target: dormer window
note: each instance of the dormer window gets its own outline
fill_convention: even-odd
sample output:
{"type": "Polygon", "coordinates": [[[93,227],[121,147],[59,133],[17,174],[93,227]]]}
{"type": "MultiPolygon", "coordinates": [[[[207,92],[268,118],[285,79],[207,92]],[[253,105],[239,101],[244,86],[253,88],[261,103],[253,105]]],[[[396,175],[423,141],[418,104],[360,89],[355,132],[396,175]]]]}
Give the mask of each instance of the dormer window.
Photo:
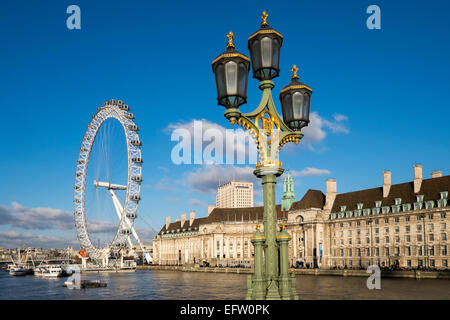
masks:
{"type": "Polygon", "coordinates": [[[346,208],[346,206],[342,206],[340,207],[341,211],[341,212],[345,212],[346,208]]]}
{"type": "Polygon", "coordinates": [[[402,206],[402,210],[405,212],[409,211],[411,207],[411,204],[407,203],[409,204],[403,204],[402,206]]]}
{"type": "Polygon", "coordinates": [[[370,211],[372,210],[368,209],[363,209],[363,212],[364,216],[369,216],[370,215],[370,211]]]}
{"type": "Polygon", "coordinates": [[[395,198],[395,205],[400,205],[401,204],[402,200],[401,198],[395,198]]]}
{"type": "Polygon", "coordinates": [[[375,201],[375,207],[379,208],[380,206],[381,208],[381,201],[375,201]]]}
{"type": "Polygon", "coordinates": [[[424,196],[425,195],[417,195],[416,198],[417,198],[417,202],[423,202],[424,196]]]}
{"type": "Polygon", "coordinates": [[[357,209],[360,210],[363,208],[363,203],[358,203],[357,205],[357,209]]]}
{"type": "Polygon", "coordinates": [[[389,213],[390,211],[390,207],[388,206],[386,206],[382,208],[382,213],[385,214],[389,213]]]}
{"type": "Polygon", "coordinates": [[[444,192],[440,192],[440,195],[441,199],[447,199],[448,197],[448,191],[442,191],[444,192]]]}
{"type": "Polygon", "coordinates": [[[432,201],[427,201],[425,204],[426,209],[430,209],[434,208],[434,201],[430,200],[432,201]]]}

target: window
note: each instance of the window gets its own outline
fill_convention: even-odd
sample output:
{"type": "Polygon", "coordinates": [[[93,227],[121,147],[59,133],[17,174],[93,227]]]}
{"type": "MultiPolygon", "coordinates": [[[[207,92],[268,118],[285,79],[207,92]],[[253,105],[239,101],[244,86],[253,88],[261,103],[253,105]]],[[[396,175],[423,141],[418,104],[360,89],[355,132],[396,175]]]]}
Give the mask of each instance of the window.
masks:
{"type": "Polygon", "coordinates": [[[408,225],[406,226],[405,227],[405,232],[408,232],[406,233],[410,232],[410,226],[408,225]]]}
{"type": "Polygon", "coordinates": [[[422,240],[422,235],[418,234],[420,235],[417,235],[417,241],[421,242],[422,240]]]}
{"type": "Polygon", "coordinates": [[[429,224],[428,227],[428,231],[433,231],[434,229],[434,225],[433,224],[429,224]]]}
{"type": "Polygon", "coordinates": [[[446,233],[442,233],[441,235],[441,239],[442,241],[446,241],[447,239],[447,234],[446,233]]]}
{"type": "Polygon", "coordinates": [[[416,218],[419,222],[422,218],[422,216],[418,215],[417,214],[416,218]]]}
{"type": "Polygon", "coordinates": [[[434,234],[429,234],[429,241],[434,241],[434,234]]]}
{"type": "Polygon", "coordinates": [[[399,243],[400,241],[400,237],[398,236],[395,237],[395,242],[399,243]]]}
{"type": "Polygon", "coordinates": [[[410,220],[410,216],[406,216],[408,217],[405,217],[405,222],[409,222],[410,220]]]}
{"type": "Polygon", "coordinates": [[[357,250],[357,254],[360,258],[361,256],[361,250],[359,247],[357,250]]]}
{"type": "Polygon", "coordinates": [[[385,239],[385,243],[389,243],[389,236],[386,236],[385,239]]]}
{"type": "Polygon", "coordinates": [[[428,217],[429,220],[433,220],[433,214],[429,214],[428,217]]]}
{"type": "Polygon", "coordinates": [[[419,246],[418,249],[418,255],[421,256],[423,255],[423,251],[422,246],[419,246]]]}
{"type": "Polygon", "coordinates": [[[417,231],[421,231],[422,229],[422,225],[418,224],[417,227],[417,231]]]}
{"type": "Polygon", "coordinates": [[[447,246],[445,245],[441,247],[441,255],[445,256],[446,254],[447,256],[447,246]]]}
{"type": "Polygon", "coordinates": [[[351,221],[350,223],[349,221],[348,226],[351,227],[352,225],[351,221]]]}
{"type": "Polygon", "coordinates": [[[395,227],[394,231],[395,229],[395,233],[399,233],[399,227],[395,227]]]}
{"type": "Polygon", "coordinates": [[[388,256],[389,256],[389,249],[387,246],[385,249],[385,255],[388,256]]]}
{"type": "Polygon", "coordinates": [[[446,213],[444,212],[443,211],[440,215],[442,219],[445,219],[446,217],[446,213]]]}
{"type": "Polygon", "coordinates": [[[376,240],[375,242],[378,244],[379,242],[379,237],[376,237],[375,241],[376,240]]]}
{"type": "Polygon", "coordinates": [[[359,238],[357,238],[357,244],[361,244],[361,239],[359,238]]]}
{"type": "Polygon", "coordinates": [[[343,249],[340,249],[340,255],[342,258],[344,254],[343,249]]]}
{"type": "Polygon", "coordinates": [[[379,228],[375,228],[375,233],[378,234],[379,232],[379,228]]]}
{"type": "Polygon", "coordinates": [[[368,238],[366,238],[366,243],[369,244],[370,243],[370,239],[368,238]]]}
{"type": "Polygon", "coordinates": [[[348,244],[351,245],[352,243],[352,238],[349,238],[348,240],[348,244]]]}
{"type": "Polygon", "coordinates": [[[397,224],[400,220],[399,217],[395,217],[395,221],[397,224]]]}
{"type": "Polygon", "coordinates": [[[357,235],[360,235],[360,229],[357,229],[357,235]]]}
{"type": "Polygon", "coordinates": [[[442,266],[444,267],[448,267],[448,263],[447,260],[442,260],[442,266]]]}
{"type": "Polygon", "coordinates": [[[431,267],[435,267],[435,260],[433,259],[430,260],[430,265],[431,267]]]}
{"type": "Polygon", "coordinates": [[[342,228],[343,227],[343,223],[340,223],[340,227],[342,228]]]}
{"type": "Polygon", "coordinates": [[[379,219],[375,219],[375,224],[378,225],[379,223],[379,219]]]}
{"type": "Polygon", "coordinates": [[[441,231],[442,230],[446,230],[446,223],[441,223],[440,226],[441,231]]]}
{"type": "Polygon", "coordinates": [[[410,235],[406,235],[406,242],[410,242],[411,240],[410,235]]]}
{"type": "Polygon", "coordinates": [[[348,249],[348,253],[351,258],[352,256],[352,249],[348,249]]]}
{"type": "Polygon", "coordinates": [[[407,256],[411,256],[411,247],[406,247],[406,254],[407,256]]]}
{"type": "Polygon", "coordinates": [[[385,229],[385,233],[389,233],[389,228],[387,226],[385,229]]]}
{"type": "Polygon", "coordinates": [[[411,260],[407,260],[407,266],[410,267],[411,267],[411,260]]]}
{"type": "Polygon", "coordinates": [[[356,222],[357,226],[360,226],[360,221],[358,221],[356,222]]]}
{"type": "Polygon", "coordinates": [[[429,254],[430,256],[434,256],[434,247],[430,247],[429,250],[429,254]]]}
{"type": "Polygon", "coordinates": [[[386,224],[389,223],[389,218],[385,218],[385,220],[384,220],[386,224]]]}
{"type": "Polygon", "coordinates": [[[376,256],[380,256],[380,252],[378,246],[376,249],[376,256]]]}
{"type": "Polygon", "coordinates": [[[370,256],[370,248],[366,248],[366,256],[370,256]]]}

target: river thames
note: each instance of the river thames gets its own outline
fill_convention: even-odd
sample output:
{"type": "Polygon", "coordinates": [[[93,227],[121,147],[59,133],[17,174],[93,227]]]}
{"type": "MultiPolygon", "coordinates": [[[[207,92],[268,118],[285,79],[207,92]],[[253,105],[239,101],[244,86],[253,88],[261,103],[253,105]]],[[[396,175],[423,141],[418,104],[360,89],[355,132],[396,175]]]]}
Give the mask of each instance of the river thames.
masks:
{"type": "MultiPolygon", "coordinates": [[[[99,279],[108,283],[106,288],[99,288],[72,290],[62,287],[63,282],[68,278],[48,279],[39,278],[34,276],[14,277],[5,272],[0,272],[0,299],[43,299],[82,300],[119,299],[134,300],[153,299],[184,299],[203,300],[214,299],[219,300],[244,299],[246,291],[246,275],[240,274],[208,273],[161,271],[154,271],[150,270],[133,273],[103,274],[83,274],[81,279],[99,279]]],[[[321,276],[297,275],[297,288],[300,299],[310,300],[327,299],[450,299],[450,280],[414,279],[381,279],[381,290],[369,290],[366,286],[367,278],[357,277],[321,276]]]]}

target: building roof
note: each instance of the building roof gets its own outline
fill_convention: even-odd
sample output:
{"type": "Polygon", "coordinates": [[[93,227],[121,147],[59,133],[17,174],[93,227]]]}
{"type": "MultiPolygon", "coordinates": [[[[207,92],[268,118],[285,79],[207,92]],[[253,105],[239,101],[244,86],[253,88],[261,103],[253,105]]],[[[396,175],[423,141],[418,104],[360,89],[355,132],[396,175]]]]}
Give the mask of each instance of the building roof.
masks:
{"type": "Polygon", "coordinates": [[[337,195],[332,208],[331,212],[341,212],[341,206],[346,206],[346,211],[349,211],[357,209],[357,203],[363,203],[363,208],[371,208],[375,207],[375,201],[381,201],[381,206],[391,206],[395,204],[395,198],[402,198],[402,204],[416,202],[416,195],[424,195],[423,201],[436,200],[440,199],[440,192],[445,191],[450,191],[450,176],[441,177],[422,180],[421,188],[418,193],[414,193],[414,182],[408,182],[399,184],[391,185],[389,193],[387,197],[383,199],[383,188],[381,187],[363,190],[340,194],[337,195]]]}
{"type": "Polygon", "coordinates": [[[294,202],[291,207],[290,210],[298,210],[314,208],[318,208],[322,209],[325,203],[325,195],[319,190],[315,190],[309,189],[300,201],[294,202]]]}
{"type": "MultiPolygon", "coordinates": [[[[241,221],[263,221],[263,213],[264,209],[263,205],[258,207],[238,208],[214,208],[208,217],[194,219],[192,226],[189,226],[189,219],[186,219],[185,225],[181,228],[181,221],[177,221],[170,224],[166,230],[166,225],[164,225],[158,234],[159,234],[163,231],[179,230],[191,228],[192,229],[201,225],[213,223],[241,221]]],[[[320,190],[313,190],[309,189],[302,199],[292,204],[291,210],[297,210],[313,208],[323,208],[325,201],[325,196],[320,190]]],[[[280,219],[286,215],[281,210],[281,205],[276,205],[277,214],[277,218],[280,219]]]]}

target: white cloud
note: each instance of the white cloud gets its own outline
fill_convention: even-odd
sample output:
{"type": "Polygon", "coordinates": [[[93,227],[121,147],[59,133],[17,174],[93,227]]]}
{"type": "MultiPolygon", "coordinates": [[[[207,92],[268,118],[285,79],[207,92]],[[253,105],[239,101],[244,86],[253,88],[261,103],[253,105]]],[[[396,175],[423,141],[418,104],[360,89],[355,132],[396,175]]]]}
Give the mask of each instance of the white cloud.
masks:
{"type": "Polygon", "coordinates": [[[255,164],[257,160],[257,156],[256,145],[253,138],[245,131],[241,127],[237,126],[226,128],[218,124],[205,119],[194,119],[188,122],[181,121],[176,123],[170,123],[164,130],[167,134],[171,134],[178,130],[184,130],[190,133],[192,149],[191,163],[194,163],[196,157],[203,160],[202,163],[206,163],[211,164],[215,163],[220,164],[229,163],[246,164],[255,164]],[[210,156],[208,151],[205,156],[205,151],[208,146],[212,148],[212,142],[219,138],[218,145],[222,146],[222,150],[215,150],[215,155],[212,159],[204,158],[210,156]],[[198,138],[199,144],[196,149],[195,142],[198,138]]]}
{"type": "Polygon", "coordinates": [[[190,205],[195,206],[207,207],[207,204],[198,199],[190,199],[189,202],[190,205]]]}
{"type": "Polygon", "coordinates": [[[14,231],[7,231],[3,232],[0,232],[0,242],[2,247],[11,248],[15,248],[24,246],[37,247],[41,247],[45,249],[54,248],[64,248],[70,246],[77,248],[79,248],[79,241],[75,238],[66,238],[53,236],[41,235],[37,235],[30,233],[21,233],[14,231]]]}
{"type": "Polygon", "coordinates": [[[313,145],[319,143],[325,139],[327,135],[327,129],[334,133],[342,133],[347,134],[350,132],[343,122],[348,120],[347,116],[340,114],[334,114],[333,117],[334,121],[330,121],[323,118],[316,112],[312,112],[310,115],[310,122],[307,127],[303,128],[304,136],[301,142],[301,145],[311,150],[315,150],[314,149],[313,145]]]}
{"type": "Polygon", "coordinates": [[[254,184],[254,188],[259,185],[259,180],[253,175],[254,168],[249,166],[241,167],[230,165],[219,166],[217,165],[204,165],[204,166],[194,171],[187,174],[187,182],[192,191],[207,194],[216,194],[218,186],[227,182],[234,180],[253,182],[254,184]]]}
{"type": "Polygon", "coordinates": [[[60,209],[56,209],[45,207],[28,208],[23,206],[16,202],[12,202],[11,207],[0,206],[0,224],[5,225],[10,225],[14,227],[18,227],[24,229],[36,229],[40,230],[51,229],[70,230],[74,228],[74,223],[73,214],[69,212],[66,212],[60,209]]]}
{"type": "Polygon", "coordinates": [[[291,173],[292,176],[318,176],[328,174],[332,173],[329,170],[325,169],[319,169],[311,167],[307,167],[301,171],[292,170],[291,173]]]}

